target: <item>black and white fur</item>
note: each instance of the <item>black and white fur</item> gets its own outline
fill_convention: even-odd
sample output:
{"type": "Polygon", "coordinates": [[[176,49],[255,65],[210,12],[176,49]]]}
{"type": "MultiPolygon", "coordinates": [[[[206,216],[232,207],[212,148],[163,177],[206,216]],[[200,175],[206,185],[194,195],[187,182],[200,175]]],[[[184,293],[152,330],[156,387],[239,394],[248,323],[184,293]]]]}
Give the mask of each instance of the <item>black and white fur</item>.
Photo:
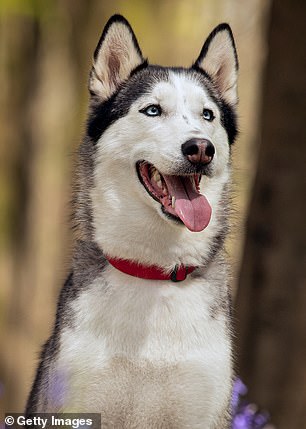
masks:
{"type": "Polygon", "coordinates": [[[44,347],[37,373],[27,405],[27,412],[101,412],[102,428],[179,428],[228,429],[230,415],[229,408],[233,378],[228,269],[223,256],[223,243],[227,231],[228,205],[228,189],[230,177],[230,147],[236,136],[237,75],[238,63],[232,32],[228,24],[220,24],[208,37],[198,58],[191,68],[172,68],[149,65],[143,57],[131,27],[123,17],[115,15],[107,23],[95,52],[89,83],[91,97],[86,136],[79,150],[73,201],[74,213],[75,246],[71,272],[60,294],[54,331],[44,347]],[[192,232],[181,222],[163,211],[161,204],[150,196],[137,176],[137,162],[147,160],[162,174],[175,175],[193,174],[192,167],[182,154],[181,145],[192,138],[208,138],[215,146],[215,155],[208,168],[202,172],[200,187],[212,207],[212,216],[208,226],[202,232],[192,232]],[[177,264],[197,266],[196,270],[180,283],[139,279],[119,272],[108,263],[105,255],[130,260],[171,270],[177,264]],[[155,117],[146,116],[142,111],[149,105],[161,105],[162,114],[155,117]],[[203,108],[213,111],[214,119],[210,122],[203,117],[203,108]]]}

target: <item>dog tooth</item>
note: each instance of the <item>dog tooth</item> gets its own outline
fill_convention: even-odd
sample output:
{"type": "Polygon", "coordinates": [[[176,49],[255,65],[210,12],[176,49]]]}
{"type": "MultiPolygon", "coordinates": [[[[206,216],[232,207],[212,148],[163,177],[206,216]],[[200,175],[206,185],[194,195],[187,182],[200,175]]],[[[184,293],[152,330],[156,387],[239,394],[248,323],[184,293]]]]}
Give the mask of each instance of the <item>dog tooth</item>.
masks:
{"type": "Polygon", "coordinates": [[[161,180],[157,180],[159,181],[156,181],[158,187],[162,189],[162,184],[161,180]]]}
{"type": "Polygon", "coordinates": [[[175,202],[176,200],[174,196],[172,196],[171,203],[172,208],[175,209],[175,202]]]}
{"type": "Polygon", "coordinates": [[[161,179],[160,175],[156,169],[153,176],[153,177],[156,182],[162,181],[161,180],[161,179]]]}

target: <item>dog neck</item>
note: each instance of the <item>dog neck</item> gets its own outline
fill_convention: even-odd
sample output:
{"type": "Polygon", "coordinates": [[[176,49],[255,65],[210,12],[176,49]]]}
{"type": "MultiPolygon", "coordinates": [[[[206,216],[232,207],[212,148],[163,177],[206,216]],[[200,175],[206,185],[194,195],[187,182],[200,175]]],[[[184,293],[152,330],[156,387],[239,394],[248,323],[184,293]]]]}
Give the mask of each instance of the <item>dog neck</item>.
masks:
{"type": "Polygon", "coordinates": [[[120,271],[131,276],[145,279],[154,280],[170,280],[176,282],[184,281],[190,273],[191,273],[197,268],[193,266],[176,265],[174,269],[170,272],[166,272],[161,268],[157,266],[153,265],[145,265],[139,264],[133,261],[124,259],[119,259],[107,257],[108,262],[115,268],[120,271]]]}

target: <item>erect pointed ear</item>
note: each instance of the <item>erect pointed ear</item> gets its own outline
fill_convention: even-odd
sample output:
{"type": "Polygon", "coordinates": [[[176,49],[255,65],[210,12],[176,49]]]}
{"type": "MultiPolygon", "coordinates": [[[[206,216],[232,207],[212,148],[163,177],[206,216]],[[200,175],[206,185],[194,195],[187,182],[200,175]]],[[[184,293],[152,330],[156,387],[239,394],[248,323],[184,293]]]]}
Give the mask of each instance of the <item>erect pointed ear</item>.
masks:
{"type": "Polygon", "coordinates": [[[211,33],[204,44],[200,54],[193,66],[195,68],[200,68],[210,76],[224,101],[225,101],[231,105],[236,105],[238,100],[237,91],[237,82],[238,62],[237,53],[233,36],[230,26],[224,23],[217,26],[211,33]]]}
{"type": "Polygon", "coordinates": [[[114,15],[108,21],[104,29],[98,44],[94,53],[93,66],[90,74],[89,83],[89,90],[91,94],[105,100],[112,95],[118,88],[121,83],[128,79],[133,69],[145,62],[139,47],[138,43],[131,27],[127,20],[120,15],[114,15]]]}

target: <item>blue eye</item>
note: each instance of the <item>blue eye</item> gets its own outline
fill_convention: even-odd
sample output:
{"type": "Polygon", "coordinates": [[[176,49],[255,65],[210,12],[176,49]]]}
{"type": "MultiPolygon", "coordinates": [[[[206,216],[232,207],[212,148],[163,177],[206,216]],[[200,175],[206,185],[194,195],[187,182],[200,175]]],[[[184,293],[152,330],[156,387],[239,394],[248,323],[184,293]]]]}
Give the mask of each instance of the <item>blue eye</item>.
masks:
{"type": "Polygon", "coordinates": [[[141,110],[139,111],[144,114],[151,117],[156,116],[160,116],[162,111],[160,106],[158,105],[151,105],[141,110]]]}
{"type": "Polygon", "coordinates": [[[203,118],[208,121],[211,122],[215,117],[212,111],[213,110],[207,109],[203,109],[203,118]]]}

